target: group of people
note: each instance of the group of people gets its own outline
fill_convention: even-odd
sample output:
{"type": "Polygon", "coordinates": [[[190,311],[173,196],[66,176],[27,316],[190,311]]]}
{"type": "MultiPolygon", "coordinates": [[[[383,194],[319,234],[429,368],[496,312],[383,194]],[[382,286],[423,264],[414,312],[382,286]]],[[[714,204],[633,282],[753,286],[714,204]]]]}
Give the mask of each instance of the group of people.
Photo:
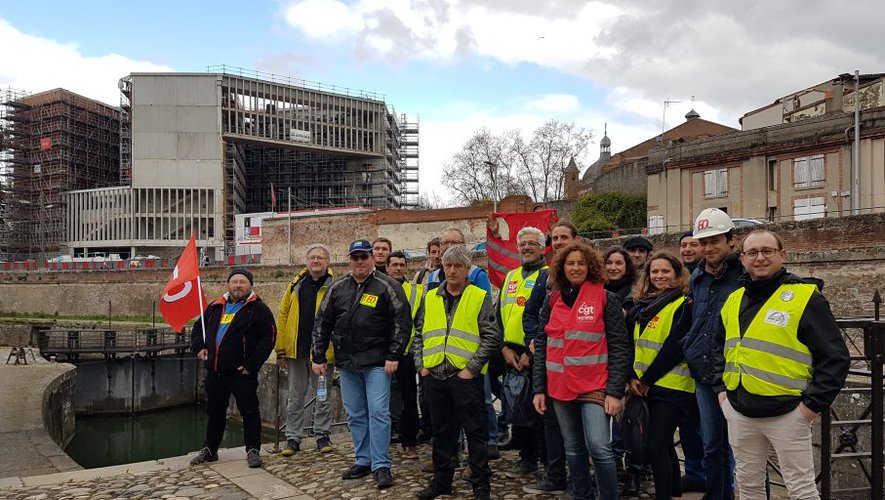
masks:
{"type": "MultiPolygon", "coordinates": [[[[429,262],[408,280],[406,254],[393,251],[390,239],[356,240],[349,247],[350,272],[337,278],[329,267],[330,252],[322,243],[308,246],[307,265],[289,284],[275,317],[252,290],[253,276],[244,268],[230,271],[227,294],[210,305],[193,330],[193,350],[206,362],[209,423],[205,443],[191,464],[215,461],[231,393],[243,418],[248,465],[260,467],[257,371],[272,351],[289,376],[285,456],[297,454],[307,433],[304,407],[317,386],[331,388],[333,369],[339,373],[342,399],[354,446],[354,463],[341,476],[353,480],[373,474],[379,489],[394,485],[389,452],[394,419],[403,459],[417,459],[416,444],[432,437],[432,480],[415,496],[424,500],[451,493],[462,442],[468,449],[463,478],[470,482],[475,499],[490,498],[490,460],[498,457],[501,445],[519,450],[519,462],[503,474],[513,478],[534,476],[542,465],[545,473],[524,491],[573,499],[610,499],[637,494],[640,481],[651,471],[656,499],[680,498],[684,491],[703,491],[708,500],[731,499],[736,490],[742,500],[764,498],[768,449],[773,446],[791,499],[817,498],[810,424],[832,403],[847,376],[849,356],[819,282],[787,273],[784,242],[776,233],[757,229],[738,241],[730,217],[718,209],[705,209],[697,218],[694,230],[681,236],[679,255],[655,251],[650,240],[637,236],[600,254],[569,222],[558,222],[546,233],[534,227],[521,228],[516,237],[521,266],[508,272],[495,298],[487,272],[473,264],[462,230],[451,226],[427,244],[429,262]],[[517,375],[527,378],[535,414],[499,415],[492,404],[495,396],[505,398],[503,409],[517,407],[500,382],[517,375]],[[640,451],[635,445],[635,433],[619,416],[638,405],[648,412],[640,451]],[[686,463],[682,474],[674,442],[677,430],[686,463]],[[391,404],[392,379],[400,401],[391,404]]],[[[329,398],[313,406],[313,429],[319,452],[332,451],[329,398]]]]}

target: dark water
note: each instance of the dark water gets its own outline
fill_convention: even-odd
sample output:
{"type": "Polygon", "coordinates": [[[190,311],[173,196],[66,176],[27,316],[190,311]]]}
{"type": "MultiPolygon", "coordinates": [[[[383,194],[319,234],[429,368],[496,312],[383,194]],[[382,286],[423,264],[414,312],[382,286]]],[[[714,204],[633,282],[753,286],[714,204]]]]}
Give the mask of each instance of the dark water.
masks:
{"type": "MultiPolygon", "coordinates": [[[[65,451],[74,460],[84,468],[93,468],[179,456],[198,450],[202,445],[205,433],[207,417],[204,406],[186,406],[129,416],[77,416],[75,435],[65,451]]],[[[242,423],[238,422],[228,422],[221,448],[243,447],[242,423]]],[[[265,435],[264,442],[269,441],[265,435]]]]}

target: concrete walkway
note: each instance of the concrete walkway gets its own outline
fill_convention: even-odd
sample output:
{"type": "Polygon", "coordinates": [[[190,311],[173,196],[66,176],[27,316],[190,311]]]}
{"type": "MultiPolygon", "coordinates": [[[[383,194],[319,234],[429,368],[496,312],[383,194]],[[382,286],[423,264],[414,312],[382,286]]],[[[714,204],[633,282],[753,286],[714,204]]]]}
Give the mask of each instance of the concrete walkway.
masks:
{"type": "Polygon", "coordinates": [[[69,458],[53,440],[45,429],[42,413],[44,392],[47,386],[60,376],[75,369],[73,365],[47,362],[35,351],[36,362],[28,358],[28,365],[9,365],[5,363],[10,351],[9,347],[0,347],[0,478],[11,476],[44,474],[79,469],[79,465],[69,458]]]}

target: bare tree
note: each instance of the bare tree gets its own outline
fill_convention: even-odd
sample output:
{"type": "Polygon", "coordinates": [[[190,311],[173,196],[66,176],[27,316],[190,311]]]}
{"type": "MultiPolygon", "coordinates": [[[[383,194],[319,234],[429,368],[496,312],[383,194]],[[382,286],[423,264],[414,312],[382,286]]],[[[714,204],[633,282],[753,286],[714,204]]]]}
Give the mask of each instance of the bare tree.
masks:
{"type": "Polygon", "coordinates": [[[574,122],[566,123],[555,120],[550,120],[533,132],[530,140],[527,142],[520,136],[513,143],[514,155],[517,161],[517,171],[526,192],[535,200],[539,202],[562,199],[564,186],[564,172],[573,156],[579,164],[584,159],[592,134],[582,127],[577,126],[574,122]]]}
{"type": "Polygon", "coordinates": [[[573,156],[579,164],[584,160],[592,134],[576,124],[550,120],[533,132],[527,142],[520,130],[516,129],[497,135],[485,128],[478,130],[450,160],[445,166],[443,183],[455,193],[458,201],[469,204],[484,200],[499,199],[512,194],[527,194],[536,201],[544,202],[563,198],[564,172],[573,156]],[[493,176],[497,176],[497,192],[493,191],[493,176]]]}
{"type": "Polygon", "coordinates": [[[513,170],[513,162],[511,140],[512,132],[500,136],[492,134],[487,128],[478,130],[447,163],[443,172],[443,184],[454,192],[458,201],[468,204],[495,199],[500,199],[509,195],[525,193],[513,170]],[[497,192],[494,188],[497,183],[497,192]]]}

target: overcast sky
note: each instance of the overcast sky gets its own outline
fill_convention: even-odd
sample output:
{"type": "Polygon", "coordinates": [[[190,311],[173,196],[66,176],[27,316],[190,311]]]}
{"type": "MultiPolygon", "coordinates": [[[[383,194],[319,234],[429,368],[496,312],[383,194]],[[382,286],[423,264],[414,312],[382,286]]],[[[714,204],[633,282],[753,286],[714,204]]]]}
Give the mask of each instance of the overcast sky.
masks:
{"type": "Polygon", "coordinates": [[[496,132],[518,127],[527,132],[551,118],[575,122],[594,131],[596,138],[587,162],[595,161],[606,121],[615,154],[660,132],[664,99],[684,101],[667,108],[667,127],[676,126],[692,105],[704,118],[738,128],[737,118],[784,95],[858,69],[863,73],[885,72],[882,20],[885,16],[885,2],[869,0],[844,3],[820,0],[760,2],[694,0],[613,2],[510,0],[358,0],[282,0],[259,2],[78,2],[56,1],[3,3],[0,15],[0,85],[35,92],[61,87],[116,105],[118,78],[134,71],[205,71],[210,64],[228,64],[381,93],[396,111],[421,120],[421,189],[448,198],[439,182],[442,166],[475,130],[485,126],[496,132]]]}

